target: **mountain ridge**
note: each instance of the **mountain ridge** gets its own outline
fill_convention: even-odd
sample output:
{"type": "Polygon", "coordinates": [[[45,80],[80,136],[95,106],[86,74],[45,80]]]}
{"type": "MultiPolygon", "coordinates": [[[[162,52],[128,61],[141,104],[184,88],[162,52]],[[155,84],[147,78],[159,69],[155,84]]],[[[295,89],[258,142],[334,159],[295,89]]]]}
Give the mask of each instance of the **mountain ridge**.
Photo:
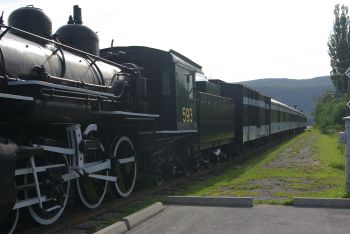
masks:
{"type": "Polygon", "coordinates": [[[237,82],[239,83],[247,85],[259,91],[265,95],[275,99],[284,103],[291,106],[297,105],[297,108],[303,110],[306,115],[308,116],[309,124],[312,124],[313,122],[312,112],[314,111],[316,103],[318,97],[322,96],[326,92],[331,90],[335,90],[334,86],[331,81],[329,76],[321,76],[308,79],[300,79],[278,78],[265,78],[247,81],[237,82]]]}

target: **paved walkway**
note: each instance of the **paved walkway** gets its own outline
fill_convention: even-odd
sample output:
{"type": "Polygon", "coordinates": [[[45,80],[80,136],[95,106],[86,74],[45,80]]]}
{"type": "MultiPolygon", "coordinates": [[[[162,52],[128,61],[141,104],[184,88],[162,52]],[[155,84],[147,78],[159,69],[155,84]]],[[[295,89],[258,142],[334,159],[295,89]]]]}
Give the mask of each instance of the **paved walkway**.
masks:
{"type": "Polygon", "coordinates": [[[251,208],[204,207],[194,206],[169,206],[162,212],[127,233],[157,234],[158,233],[166,234],[179,233],[196,233],[200,234],[209,233],[250,233],[248,234],[274,233],[279,234],[284,233],[288,234],[317,233],[327,233],[334,234],[339,233],[346,234],[350,233],[350,209],[301,208],[297,208],[284,206],[266,205],[258,205],[251,208]]]}

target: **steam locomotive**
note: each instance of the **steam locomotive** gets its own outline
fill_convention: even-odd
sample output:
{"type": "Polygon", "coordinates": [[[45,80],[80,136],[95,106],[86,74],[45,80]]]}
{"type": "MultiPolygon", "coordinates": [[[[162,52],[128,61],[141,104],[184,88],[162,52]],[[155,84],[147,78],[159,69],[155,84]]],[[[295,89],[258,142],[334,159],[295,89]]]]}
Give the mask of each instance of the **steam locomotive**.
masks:
{"type": "Polygon", "coordinates": [[[128,197],[134,189],[138,168],[154,177],[158,183],[179,173],[189,173],[195,168],[201,168],[220,160],[224,160],[249,147],[262,144],[274,137],[301,131],[306,127],[306,116],[300,111],[270,98],[244,85],[228,83],[220,80],[208,80],[203,73],[201,66],[174,50],[166,51],[145,47],[113,47],[100,50],[97,34],[82,24],[81,9],[74,5],[74,15],[69,17],[68,24],[61,27],[53,35],[51,20],[42,10],[31,6],[16,9],[9,17],[7,26],[0,18],[0,189],[0,224],[2,233],[13,232],[17,224],[20,211],[27,209],[29,216],[39,224],[46,225],[54,223],[62,214],[69,198],[70,189],[75,188],[82,204],[91,210],[102,203],[110,183],[120,197],[128,197]]]}

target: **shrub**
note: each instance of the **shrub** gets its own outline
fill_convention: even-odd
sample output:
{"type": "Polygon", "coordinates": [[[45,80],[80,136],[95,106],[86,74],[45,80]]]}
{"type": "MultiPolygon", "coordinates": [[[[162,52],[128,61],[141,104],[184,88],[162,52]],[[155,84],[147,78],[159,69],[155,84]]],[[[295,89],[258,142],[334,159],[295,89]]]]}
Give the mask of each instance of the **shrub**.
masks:
{"type": "Polygon", "coordinates": [[[322,133],[330,134],[337,130],[344,128],[344,121],[341,119],[349,114],[349,109],[346,104],[349,98],[347,94],[335,95],[327,94],[317,99],[317,101],[315,110],[313,114],[315,123],[319,128],[322,133]]]}

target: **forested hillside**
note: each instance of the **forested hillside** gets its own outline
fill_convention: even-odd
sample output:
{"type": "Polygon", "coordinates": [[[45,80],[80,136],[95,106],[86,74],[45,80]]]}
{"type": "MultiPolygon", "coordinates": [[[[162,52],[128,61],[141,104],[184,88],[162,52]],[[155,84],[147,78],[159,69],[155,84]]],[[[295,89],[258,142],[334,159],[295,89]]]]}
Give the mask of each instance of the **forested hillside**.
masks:
{"type": "Polygon", "coordinates": [[[306,79],[298,80],[294,79],[278,78],[261,79],[248,81],[242,83],[252,87],[260,91],[264,94],[278,100],[291,106],[297,105],[297,108],[302,110],[308,115],[309,123],[312,123],[313,119],[311,114],[314,110],[316,103],[317,98],[321,96],[328,91],[334,91],[335,89],[329,77],[330,76],[323,76],[310,79],[306,79]]]}

